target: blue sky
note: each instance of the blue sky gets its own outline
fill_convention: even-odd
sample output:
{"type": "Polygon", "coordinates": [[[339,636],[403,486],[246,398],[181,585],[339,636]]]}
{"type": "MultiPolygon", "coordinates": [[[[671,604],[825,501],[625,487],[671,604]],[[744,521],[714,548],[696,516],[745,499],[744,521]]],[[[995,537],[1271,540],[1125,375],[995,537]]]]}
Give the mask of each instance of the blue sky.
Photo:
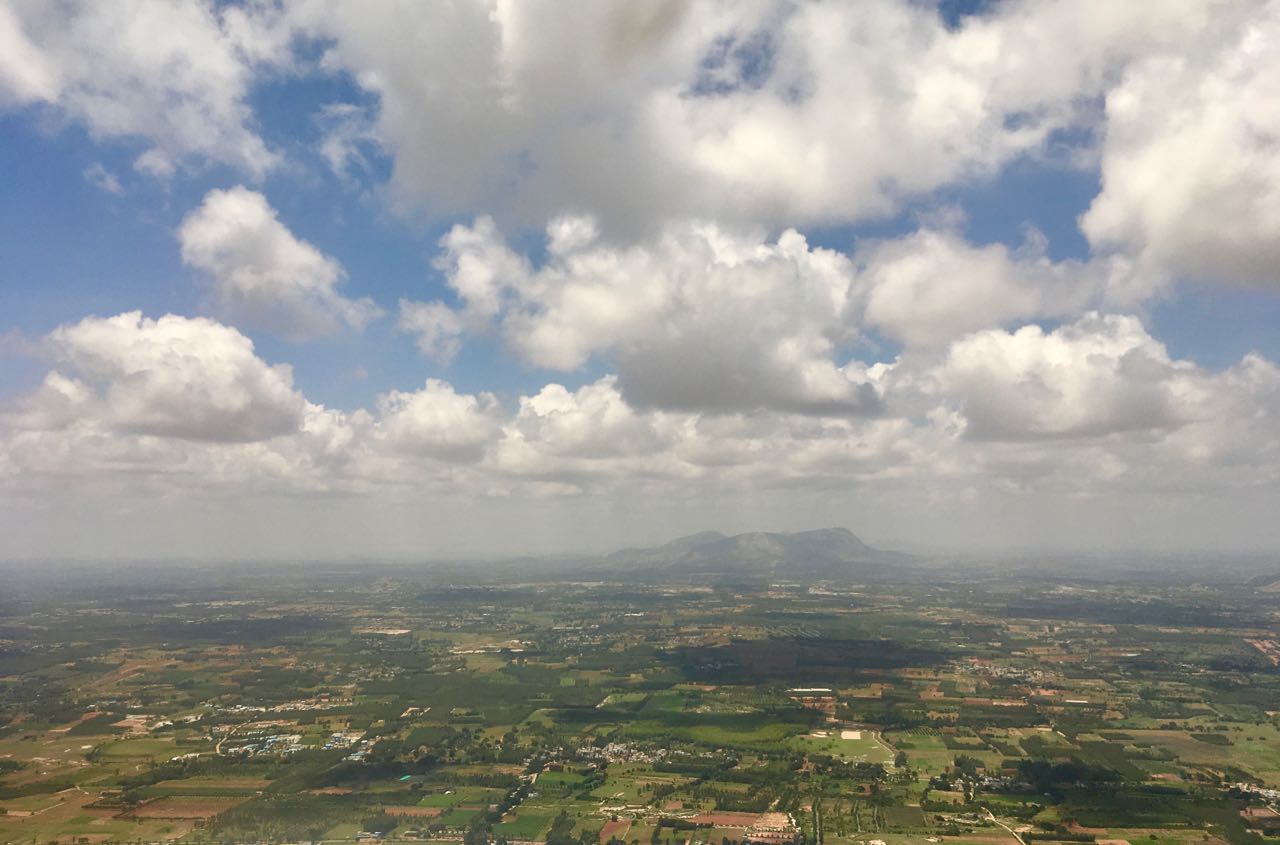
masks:
{"type": "MultiPolygon", "coordinates": [[[[181,264],[175,229],[208,190],[242,182],[226,169],[182,173],[165,184],[135,175],[130,164],[142,147],[127,140],[97,143],[80,127],[63,125],[40,114],[8,114],[0,124],[0,165],[5,171],[0,237],[7,260],[0,272],[0,313],[7,315],[5,328],[34,337],[87,314],[107,315],[137,308],[154,317],[164,313],[194,314],[204,311],[198,276],[181,264]],[[117,197],[90,182],[83,173],[97,164],[130,187],[117,197]]],[[[397,215],[383,197],[388,169],[385,158],[372,149],[373,169],[351,181],[334,176],[312,149],[319,139],[315,115],[325,105],[351,93],[349,86],[327,79],[265,83],[255,100],[279,145],[297,145],[297,167],[269,177],[259,187],[292,231],[339,259],[349,274],[344,286],[351,296],[369,296],[391,311],[400,297],[429,298],[446,294],[440,274],[431,264],[437,242],[452,222],[397,215]]],[[[1076,223],[1099,189],[1097,174],[1026,156],[1008,163],[996,176],[924,198],[886,221],[807,229],[814,243],[847,252],[861,239],[890,237],[914,230],[918,216],[942,205],[963,212],[965,237],[975,244],[1001,243],[1017,248],[1030,225],[1046,235],[1049,255],[1056,260],[1088,258],[1089,248],[1076,223]]],[[[430,377],[448,377],[462,389],[515,394],[540,387],[550,376],[506,354],[497,338],[479,338],[446,368],[413,354],[412,342],[383,319],[367,330],[305,344],[284,344],[266,334],[255,338],[266,358],[291,362],[306,393],[327,404],[349,410],[369,406],[380,392],[430,377]]],[[[1173,354],[1216,369],[1232,365],[1249,351],[1280,359],[1280,302],[1273,293],[1185,283],[1144,310],[1144,318],[1173,354]]],[[[31,385],[44,374],[37,362],[12,360],[6,379],[10,390],[31,385]]],[[[591,367],[561,379],[576,386],[599,375],[601,367],[591,367]]]]}
{"type": "MultiPolygon", "coordinates": [[[[366,524],[315,550],[420,556],[514,552],[536,524],[541,551],[651,540],[691,528],[808,527],[813,520],[933,545],[1095,544],[1055,526],[1066,507],[1102,546],[1176,546],[1184,535],[1266,549],[1280,538],[1251,517],[1276,499],[1280,264],[1280,161],[1266,138],[1279,96],[1261,57],[1280,31],[1276,4],[1247,2],[1077,11],[1052,3],[690,4],[608,4],[545,28],[562,8],[422,7],[405,20],[375,2],[363,17],[329,2],[141,4],[127,38],[165,38],[156,52],[118,41],[123,5],[74,3],[54,8],[12,0],[0,8],[0,252],[0,491],[22,507],[12,555],[155,554],[166,537],[144,515],[162,502],[177,525],[203,514],[233,532],[245,517],[230,503],[251,500],[284,528],[382,508],[403,520],[373,536],[366,524]],[[116,514],[84,538],[49,540],[49,530],[69,523],[71,500],[116,514]],[[456,515],[425,533],[415,508],[456,515]],[[488,513],[512,526],[500,539],[483,527],[488,513]],[[569,538],[544,529],[588,521],[569,538]],[[1117,527],[1115,509],[1145,515],[1117,527]],[[1236,516],[1206,532],[1220,508],[1236,516]]],[[[241,556],[278,554],[270,519],[224,550],[241,556]]]]}
{"type": "MultiPolygon", "coordinates": [[[[164,183],[135,175],[131,163],[144,147],[130,139],[98,143],[79,127],[54,124],[37,113],[4,117],[0,165],[9,176],[3,184],[3,251],[8,258],[0,272],[0,313],[7,315],[7,328],[35,338],[63,323],[91,314],[105,316],[139,308],[148,315],[205,313],[209,308],[197,274],[182,265],[176,232],[183,218],[209,190],[241,184],[243,179],[221,167],[182,172],[164,183]],[[84,173],[97,165],[129,187],[118,196],[92,183],[84,173]]],[[[431,298],[447,294],[440,274],[431,264],[438,240],[454,221],[400,216],[385,201],[386,161],[371,149],[372,171],[342,178],[331,172],[313,149],[319,141],[316,114],[340,95],[352,96],[349,87],[326,79],[268,81],[254,98],[277,145],[296,148],[296,162],[256,184],[292,231],[338,259],[346,269],[345,291],[352,297],[368,296],[393,312],[400,297],[431,298]]],[[[346,333],[309,343],[287,343],[266,333],[253,337],[266,359],[291,363],[306,394],[328,405],[351,410],[371,405],[379,393],[434,377],[449,377],[460,389],[493,391],[513,397],[548,381],[546,374],[503,354],[500,342],[482,337],[446,368],[415,354],[411,338],[394,330],[394,320],[380,319],[362,333],[346,333]]],[[[44,371],[37,362],[13,360],[10,390],[38,383],[44,371]]],[[[599,371],[598,367],[570,379],[577,384],[599,371]]]]}

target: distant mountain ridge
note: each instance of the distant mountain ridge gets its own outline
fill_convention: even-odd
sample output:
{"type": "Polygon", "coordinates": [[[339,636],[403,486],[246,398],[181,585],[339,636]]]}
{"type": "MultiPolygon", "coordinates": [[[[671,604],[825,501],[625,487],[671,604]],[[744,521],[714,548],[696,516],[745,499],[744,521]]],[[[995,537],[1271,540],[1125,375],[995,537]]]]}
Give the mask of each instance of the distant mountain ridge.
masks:
{"type": "Polygon", "coordinates": [[[907,562],[911,556],[902,553],[872,548],[846,528],[828,528],[791,533],[771,532],[750,532],[730,536],[711,531],[685,536],[658,547],[624,549],[608,555],[605,560],[610,568],[625,567],[640,572],[698,575],[709,574],[765,575],[769,577],[818,578],[859,576],[877,571],[881,565],[907,562]]]}
{"type": "Polygon", "coordinates": [[[1248,582],[1249,585],[1255,587],[1261,592],[1280,592],[1280,572],[1260,575],[1253,578],[1248,582]]]}

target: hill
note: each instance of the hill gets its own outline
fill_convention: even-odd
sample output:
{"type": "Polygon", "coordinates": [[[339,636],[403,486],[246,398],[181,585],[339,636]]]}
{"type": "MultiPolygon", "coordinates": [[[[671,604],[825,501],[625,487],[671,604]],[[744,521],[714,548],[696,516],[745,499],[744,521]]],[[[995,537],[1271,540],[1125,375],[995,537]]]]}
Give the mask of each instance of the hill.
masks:
{"type": "Polygon", "coordinates": [[[1272,573],[1257,576],[1251,579],[1248,584],[1256,588],[1259,592],[1272,593],[1280,592],[1280,573],[1272,573]]]}
{"type": "Polygon", "coordinates": [[[691,576],[706,575],[757,576],[795,580],[873,576],[883,565],[901,564],[910,560],[910,555],[870,547],[845,528],[832,528],[791,533],[752,532],[728,536],[715,532],[704,532],[679,538],[659,547],[622,550],[609,555],[604,562],[608,569],[626,569],[637,575],[691,576]]]}

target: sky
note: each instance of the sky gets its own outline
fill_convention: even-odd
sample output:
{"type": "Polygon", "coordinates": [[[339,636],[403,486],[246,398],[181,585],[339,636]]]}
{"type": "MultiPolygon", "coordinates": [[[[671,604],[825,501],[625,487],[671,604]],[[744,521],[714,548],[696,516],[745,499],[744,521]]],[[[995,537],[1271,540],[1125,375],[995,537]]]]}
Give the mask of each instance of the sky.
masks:
{"type": "Polygon", "coordinates": [[[0,557],[19,559],[438,559],[607,550],[700,531],[793,530],[839,525],[895,549],[1280,551],[1280,1],[1272,0],[1054,0],[802,2],[798,0],[460,0],[405,3],[392,0],[0,0],[0,557]]]}

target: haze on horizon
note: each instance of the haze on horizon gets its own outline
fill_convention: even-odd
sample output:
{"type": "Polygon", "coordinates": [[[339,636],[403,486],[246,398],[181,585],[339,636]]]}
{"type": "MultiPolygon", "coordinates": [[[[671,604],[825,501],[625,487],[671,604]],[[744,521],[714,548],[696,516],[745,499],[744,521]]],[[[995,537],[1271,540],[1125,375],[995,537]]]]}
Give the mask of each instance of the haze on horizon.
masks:
{"type": "Polygon", "coordinates": [[[1277,552],[1280,544],[1280,8],[1279,0],[783,2],[779,0],[603,0],[585,7],[541,0],[354,4],[323,0],[0,3],[0,558],[425,559],[559,553],[658,544],[683,534],[844,526],[882,547],[1277,552]]]}

